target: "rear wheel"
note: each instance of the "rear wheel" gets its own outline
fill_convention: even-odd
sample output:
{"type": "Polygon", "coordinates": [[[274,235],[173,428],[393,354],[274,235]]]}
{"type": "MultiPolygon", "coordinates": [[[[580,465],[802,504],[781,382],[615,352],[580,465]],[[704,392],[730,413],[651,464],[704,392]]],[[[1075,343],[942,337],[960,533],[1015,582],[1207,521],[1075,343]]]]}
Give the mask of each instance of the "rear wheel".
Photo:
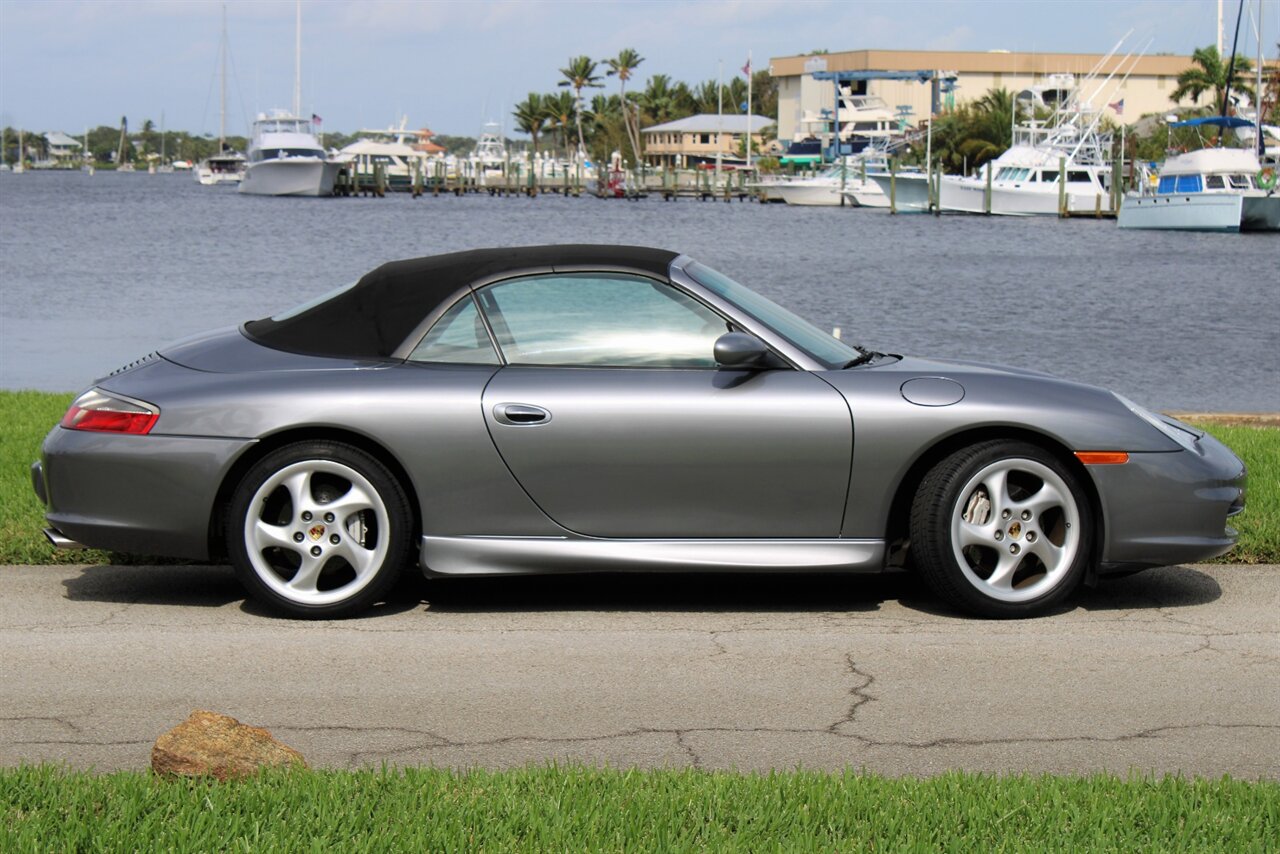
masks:
{"type": "Polygon", "coordinates": [[[933,590],[955,607],[986,617],[1025,617],[1039,614],[1066,598],[1079,584],[1091,555],[1093,531],[1087,500],[1075,474],[1045,450],[1024,442],[992,441],[959,450],[937,464],[924,478],[913,502],[910,525],[912,562],[933,590]]]}
{"type": "Polygon", "coordinates": [[[390,589],[411,555],[413,520],[404,489],[380,461],[356,447],[336,442],[314,441],[288,445],[267,455],[247,472],[233,497],[227,532],[229,551],[238,576],[250,593],[280,610],[297,617],[322,618],[348,616],[376,602],[390,589]]]}

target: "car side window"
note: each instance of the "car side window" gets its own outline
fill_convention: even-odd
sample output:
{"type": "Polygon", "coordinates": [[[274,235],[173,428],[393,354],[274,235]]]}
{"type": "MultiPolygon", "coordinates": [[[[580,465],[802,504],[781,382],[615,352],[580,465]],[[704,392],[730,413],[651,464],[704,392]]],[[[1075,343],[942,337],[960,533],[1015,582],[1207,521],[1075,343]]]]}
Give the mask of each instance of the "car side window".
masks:
{"type": "Polygon", "coordinates": [[[639,276],[607,273],[537,275],[495,283],[477,293],[507,363],[516,365],[682,368],[715,368],[714,341],[730,329],[724,317],[670,285],[639,276]]]}
{"type": "Polygon", "coordinates": [[[454,363],[496,365],[500,362],[472,297],[468,296],[460,300],[437,320],[408,357],[408,361],[421,362],[454,363]]]}

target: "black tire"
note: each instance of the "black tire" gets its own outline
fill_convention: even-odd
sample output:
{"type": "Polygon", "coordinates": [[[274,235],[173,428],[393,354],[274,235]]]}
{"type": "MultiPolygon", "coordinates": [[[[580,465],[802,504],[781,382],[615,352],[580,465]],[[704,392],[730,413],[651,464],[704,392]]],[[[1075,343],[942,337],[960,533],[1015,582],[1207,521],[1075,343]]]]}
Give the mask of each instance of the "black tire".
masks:
{"type": "Polygon", "coordinates": [[[411,559],[414,527],[411,508],[402,485],[380,461],[359,448],[336,441],[306,441],[284,446],[266,455],[246,472],[232,498],[227,518],[226,540],[231,561],[239,579],[253,597],[290,616],[311,619],[348,617],[383,599],[411,559]]]}
{"type": "Polygon", "coordinates": [[[934,466],[923,479],[912,504],[910,523],[910,558],[930,588],[950,605],[974,615],[992,618],[1026,618],[1044,613],[1070,596],[1082,579],[1093,554],[1094,524],[1088,500],[1076,474],[1048,451],[1027,442],[1001,440],[984,442],[956,451],[934,466]]]}

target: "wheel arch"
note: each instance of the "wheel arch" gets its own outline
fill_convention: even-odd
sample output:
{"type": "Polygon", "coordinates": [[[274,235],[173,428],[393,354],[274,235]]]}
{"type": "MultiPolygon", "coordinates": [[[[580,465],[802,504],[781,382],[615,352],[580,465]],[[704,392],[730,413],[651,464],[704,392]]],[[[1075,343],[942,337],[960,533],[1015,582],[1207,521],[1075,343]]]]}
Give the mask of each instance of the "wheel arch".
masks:
{"type": "Polygon", "coordinates": [[[1106,522],[1096,485],[1084,466],[1070,449],[1054,438],[1030,429],[1006,426],[990,426],[970,429],[946,436],[924,450],[913,462],[899,482],[890,506],[885,535],[887,545],[907,540],[912,501],[924,477],[939,462],[951,454],[963,448],[987,441],[1022,441],[1036,446],[1049,453],[1076,476],[1086,495],[1091,516],[1096,526],[1093,549],[1085,582],[1090,585],[1096,581],[1097,565],[1103,552],[1106,522]]]}
{"type": "Polygon", "coordinates": [[[422,522],[421,507],[415,482],[397,456],[379,441],[359,432],[335,427],[300,427],[286,429],[266,435],[251,445],[238,457],[227,471],[218,487],[210,515],[208,535],[209,555],[214,558],[225,558],[227,554],[225,535],[227,513],[235,490],[249,469],[267,455],[284,446],[305,441],[335,441],[353,446],[371,455],[386,467],[404,490],[409,502],[414,523],[414,542],[420,539],[422,522]]]}

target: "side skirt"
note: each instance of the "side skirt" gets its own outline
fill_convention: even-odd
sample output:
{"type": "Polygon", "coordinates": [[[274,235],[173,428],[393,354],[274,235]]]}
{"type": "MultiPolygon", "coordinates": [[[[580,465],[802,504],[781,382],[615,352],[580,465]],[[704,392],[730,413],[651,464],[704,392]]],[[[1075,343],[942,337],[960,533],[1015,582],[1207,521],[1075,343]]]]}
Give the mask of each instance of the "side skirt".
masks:
{"type": "Polygon", "coordinates": [[[588,572],[827,572],[875,573],[884,570],[885,546],[882,540],[824,539],[663,539],[597,539],[581,537],[449,537],[423,536],[420,558],[426,576],[541,574],[588,572]]]}

